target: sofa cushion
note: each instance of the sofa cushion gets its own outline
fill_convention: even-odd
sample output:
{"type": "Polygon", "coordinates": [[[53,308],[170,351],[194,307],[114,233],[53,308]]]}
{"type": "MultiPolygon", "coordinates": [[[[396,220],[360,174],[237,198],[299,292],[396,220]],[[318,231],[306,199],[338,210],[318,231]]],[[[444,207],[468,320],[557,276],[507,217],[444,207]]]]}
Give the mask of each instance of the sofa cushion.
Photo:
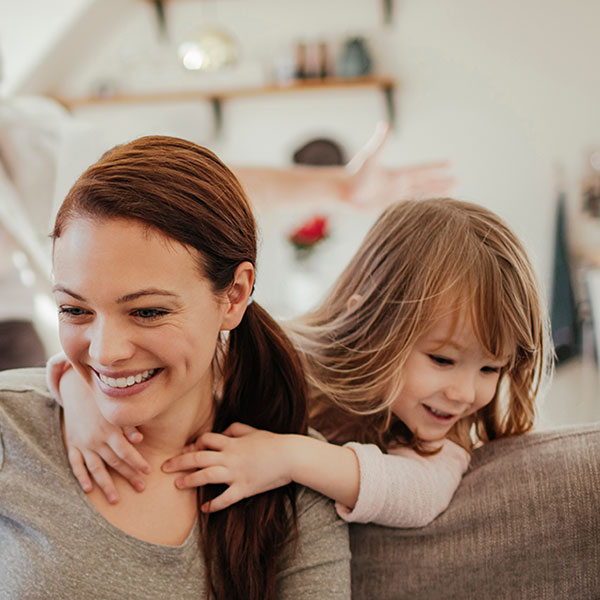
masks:
{"type": "Polygon", "coordinates": [[[471,466],[448,509],[428,526],[417,529],[394,529],[370,525],[351,524],[352,572],[353,598],[357,600],[471,598],[515,599],[600,598],[600,424],[533,433],[490,443],[475,451],[471,466]]]}

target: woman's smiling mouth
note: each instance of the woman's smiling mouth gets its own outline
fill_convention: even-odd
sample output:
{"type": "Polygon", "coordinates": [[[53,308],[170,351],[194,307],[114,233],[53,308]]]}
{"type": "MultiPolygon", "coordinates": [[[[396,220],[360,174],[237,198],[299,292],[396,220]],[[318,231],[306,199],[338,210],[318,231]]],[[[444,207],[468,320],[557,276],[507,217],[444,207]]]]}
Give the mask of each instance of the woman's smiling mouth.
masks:
{"type": "Polygon", "coordinates": [[[124,377],[113,378],[102,374],[95,371],[100,381],[111,388],[121,389],[126,388],[145,382],[154,376],[160,369],[150,369],[124,377]]]}

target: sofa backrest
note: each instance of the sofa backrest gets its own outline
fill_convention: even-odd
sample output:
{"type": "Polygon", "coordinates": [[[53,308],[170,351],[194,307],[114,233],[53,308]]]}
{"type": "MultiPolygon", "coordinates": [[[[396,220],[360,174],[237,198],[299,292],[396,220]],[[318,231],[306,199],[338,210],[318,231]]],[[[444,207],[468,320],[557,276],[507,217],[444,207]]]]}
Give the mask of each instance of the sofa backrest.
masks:
{"type": "Polygon", "coordinates": [[[428,526],[418,529],[393,529],[371,525],[351,524],[352,574],[353,600],[441,599],[454,598],[462,600],[488,598],[499,599],[600,598],[600,424],[535,433],[490,443],[474,452],[472,463],[448,509],[428,526]]]}

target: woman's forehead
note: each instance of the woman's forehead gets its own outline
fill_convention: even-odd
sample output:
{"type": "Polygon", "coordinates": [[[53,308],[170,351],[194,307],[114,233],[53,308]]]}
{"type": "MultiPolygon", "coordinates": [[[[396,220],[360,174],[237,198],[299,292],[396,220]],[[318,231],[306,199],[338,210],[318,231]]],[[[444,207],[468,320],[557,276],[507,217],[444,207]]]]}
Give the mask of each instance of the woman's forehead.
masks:
{"type": "Polygon", "coordinates": [[[78,218],[71,221],[54,244],[54,273],[57,284],[86,285],[96,280],[107,286],[117,284],[122,287],[129,282],[132,286],[163,287],[167,284],[182,285],[188,279],[199,279],[197,261],[193,251],[156,230],[152,230],[133,220],[117,219],[98,219],[78,218]]]}

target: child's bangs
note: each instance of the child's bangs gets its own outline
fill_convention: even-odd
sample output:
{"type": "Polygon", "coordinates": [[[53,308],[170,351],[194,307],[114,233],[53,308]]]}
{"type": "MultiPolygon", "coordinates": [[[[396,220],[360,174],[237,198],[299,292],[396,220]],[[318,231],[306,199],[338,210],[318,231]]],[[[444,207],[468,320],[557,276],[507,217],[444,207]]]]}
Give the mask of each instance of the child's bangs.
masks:
{"type": "Polygon", "coordinates": [[[473,329],[478,340],[482,347],[489,356],[495,360],[508,360],[510,366],[515,359],[517,340],[514,333],[520,329],[514,321],[515,315],[512,307],[515,299],[509,297],[510,293],[505,284],[503,274],[497,261],[492,259],[485,253],[480,253],[480,260],[475,268],[468,274],[471,299],[471,320],[473,329]]]}

